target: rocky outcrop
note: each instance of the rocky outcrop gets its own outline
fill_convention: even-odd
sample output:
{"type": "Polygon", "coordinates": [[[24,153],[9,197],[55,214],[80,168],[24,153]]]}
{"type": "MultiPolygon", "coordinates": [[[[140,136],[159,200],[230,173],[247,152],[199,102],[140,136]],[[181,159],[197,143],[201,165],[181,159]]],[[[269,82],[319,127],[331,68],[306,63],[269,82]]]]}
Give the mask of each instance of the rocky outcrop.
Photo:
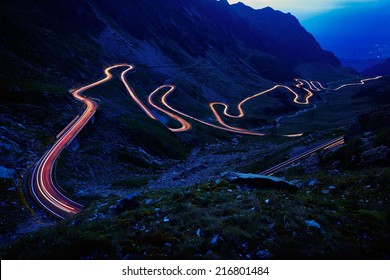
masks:
{"type": "Polygon", "coordinates": [[[299,187],[289,182],[277,177],[260,175],[259,174],[245,173],[229,172],[221,173],[221,177],[231,183],[241,185],[246,185],[258,188],[274,188],[286,190],[291,191],[295,191],[299,189],[299,187]]]}
{"type": "Polygon", "coordinates": [[[117,201],[118,202],[110,207],[110,212],[114,214],[118,214],[123,212],[126,211],[134,210],[140,207],[140,203],[134,199],[138,194],[139,193],[132,193],[117,201]]]}

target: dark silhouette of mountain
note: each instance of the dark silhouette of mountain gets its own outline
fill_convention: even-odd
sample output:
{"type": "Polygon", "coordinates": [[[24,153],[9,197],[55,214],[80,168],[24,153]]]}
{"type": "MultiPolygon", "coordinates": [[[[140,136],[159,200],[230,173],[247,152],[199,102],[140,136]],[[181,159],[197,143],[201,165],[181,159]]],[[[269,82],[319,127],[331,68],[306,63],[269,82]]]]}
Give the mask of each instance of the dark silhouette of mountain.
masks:
{"type": "MultiPolygon", "coordinates": [[[[148,66],[171,65],[184,66],[202,61],[206,64],[219,64],[230,65],[229,69],[220,69],[226,75],[233,65],[242,71],[257,76],[276,81],[288,80],[298,75],[305,76],[305,66],[309,65],[321,71],[335,70],[345,74],[338,60],[333,54],[323,50],[312,35],[305,30],[294,16],[276,11],[270,8],[255,10],[240,3],[230,6],[227,1],[205,0],[148,0],[106,1],[102,0],[80,1],[72,0],[34,1],[18,0],[1,4],[2,15],[1,36],[2,46],[0,53],[4,59],[1,66],[9,74],[14,74],[20,77],[33,76],[54,76],[60,79],[66,77],[86,80],[92,70],[100,69],[105,65],[124,61],[148,66]]],[[[227,78],[222,74],[221,79],[227,78]]]]}
{"type": "Polygon", "coordinates": [[[339,58],[342,65],[346,67],[351,67],[359,72],[361,72],[366,69],[379,63],[383,62],[383,59],[376,58],[368,59],[357,59],[349,58],[351,59],[345,58],[339,58]]]}
{"type": "Polygon", "coordinates": [[[387,58],[386,60],[380,63],[368,68],[361,72],[363,74],[367,76],[384,75],[390,75],[390,58],[387,58]]]}

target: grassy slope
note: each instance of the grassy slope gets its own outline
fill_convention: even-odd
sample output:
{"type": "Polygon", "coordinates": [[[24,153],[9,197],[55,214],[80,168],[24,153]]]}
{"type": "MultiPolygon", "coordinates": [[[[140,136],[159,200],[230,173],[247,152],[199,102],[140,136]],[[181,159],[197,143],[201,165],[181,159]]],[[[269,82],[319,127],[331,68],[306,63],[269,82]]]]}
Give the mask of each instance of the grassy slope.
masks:
{"type": "Polygon", "coordinates": [[[345,258],[384,258],[390,254],[389,239],[389,224],[390,214],[388,209],[390,174],[389,168],[375,168],[362,173],[347,172],[340,176],[329,177],[324,174],[318,174],[319,184],[313,187],[306,186],[294,194],[276,190],[248,189],[235,187],[224,182],[206,184],[174,190],[146,191],[135,198],[142,204],[140,208],[117,215],[107,214],[109,205],[98,203],[79,216],[27,236],[20,241],[4,249],[3,258],[44,259],[78,259],[82,258],[113,259],[123,258],[150,259],[189,259],[193,258],[220,259],[234,259],[261,258],[266,257],[257,252],[268,250],[268,257],[280,259],[345,258]],[[304,220],[314,220],[321,225],[321,229],[308,227],[304,220]],[[337,185],[337,189],[327,195],[320,193],[331,184],[337,185]],[[217,235],[218,240],[216,245],[209,242],[217,235]],[[373,188],[365,187],[369,181],[373,188]],[[146,199],[152,200],[149,204],[145,203],[146,199]],[[29,250],[24,250],[27,242],[29,250]],[[200,228],[200,237],[196,234],[200,228]]]}

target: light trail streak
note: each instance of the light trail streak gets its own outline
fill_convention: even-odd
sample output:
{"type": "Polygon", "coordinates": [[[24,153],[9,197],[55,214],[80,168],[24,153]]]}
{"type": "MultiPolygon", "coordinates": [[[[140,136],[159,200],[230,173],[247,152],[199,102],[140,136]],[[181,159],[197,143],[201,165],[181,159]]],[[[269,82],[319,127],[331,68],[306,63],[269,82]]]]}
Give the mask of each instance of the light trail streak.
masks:
{"type": "Polygon", "coordinates": [[[352,83],[344,84],[336,88],[329,88],[323,87],[323,86],[320,82],[314,81],[314,82],[312,81],[311,83],[315,83],[319,85],[322,89],[327,90],[329,90],[336,91],[349,86],[364,85],[367,81],[371,81],[380,79],[384,76],[379,76],[372,78],[368,78],[360,80],[360,82],[354,83],[352,83]]]}
{"type": "Polygon", "coordinates": [[[120,67],[127,67],[129,71],[135,67],[127,64],[119,64],[105,69],[105,73],[106,77],[98,81],[71,92],[74,98],[85,104],[86,108],[81,116],[72,121],[59,135],[59,137],[53,145],[43,156],[36,165],[33,171],[31,179],[31,190],[34,198],[41,206],[51,213],[61,218],[65,218],[82,211],[83,205],[76,203],[62,194],[54,184],[52,176],[55,163],[63,149],[67,147],[85,126],[95,113],[98,106],[96,102],[81,95],[83,92],[89,89],[97,86],[108,81],[112,78],[111,70],[120,67]]]}
{"type": "Polygon", "coordinates": [[[251,135],[259,136],[263,136],[266,134],[262,133],[259,133],[239,128],[232,128],[220,126],[213,124],[207,122],[192,116],[178,110],[172,107],[167,101],[167,97],[174,91],[176,87],[173,85],[165,85],[160,87],[156,90],[159,90],[165,88],[169,88],[169,90],[165,93],[163,95],[161,99],[161,103],[166,107],[172,111],[178,114],[188,118],[205,125],[218,129],[230,132],[251,135]]]}
{"type": "Polygon", "coordinates": [[[316,147],[302,153],[289,159],[288,160],[268,169],[260,173],[262,175],[270,176],[278,171],[283,168],[290,165],[295,162],[322,149],[329,149],[335,147],[344,143],[344,136],[340,136],[316,147]]]}
{"type": "Polygon", "coordinates": [[[156,104],[154,103],[153,98],[160,90],[165,88],[167,86],[162,86],[153,91],[148,97],[148,103],[161,112],[169,116],[173,119],[177,121],[181,124],[181,127],[179,128],[171,128],[167,127],[173,132],[183,132],[191,129],[192,125],[182,118],[174,114],[169,111],[162,108],[156,104]]]}
{"type": "MultiPolygon", "coordinates": [[[[113,66],[106,68],[104,72],[106,76],[102,79],[76,90],[70,90],[75,99],[87,105],[81,116],[77,116],[57,135],[57,139],[50,149],[45,153],[35,166],[32,173],[30,186],[33,196],[38,203],[49,212],[58,217],[65,218],[78,213],[82,210],[84,206],[64,196],[58,189],[53,181],[53,171],[55,163],[63,149],[69,145],[86,125],[96,112],[98,105],[92,98],[88,98],[82,95],[84,91],[100,85],[112,79],[111,70],[118,68],[125,67],[125,70],[121,72],[120,78],[130,96],[134,101],[147,116],[154,120],[158,120],[151,110],[142,101],[128,83],[125,76],[136,67],[129,64],[118,64],[113,66]]],[[[247,102],[255,98],[278,89],[284,89],[292,93],[295,97],[293,102],[302,105],[306,105],[310,104],[310,99],[313,95],[312,91],[329,90],[328,88],[323,87],[320,82],[313,81],[309,82],[302,79],[296,79],[296,87],[306,92],[306,95],[302,102],[300,95],[289,87],[284,85],[278,85],[248,97],[241,101],[237,106],[238,114],[234,115],[229,113],[229,108],[228,104],[217,102],[211,102],[209,106],[219,125],[207,122],[172,107],[166,100],[176,88],[174,85],[164,85],[159,87],[151,93],[149,95],[147,100],[150,105],[179,123],[181,127],[175,128],[166,127],[174,132],[183,132],[191,129],[191,124],[182,117],[184,117],[210,127],[221,130],[236,133],[258,136],[263,136],[266,134],[228,125],[224,121],[216,109],[216,106],[222,106],[224,116],[232,118],[241,118],[245,116],[243,105],[247,102]],[[154,97],[162,90],[166,90],[160,100],[165,109],[154,102],[154,97]],[[308,84],[309,90],[303,86],[308,84]]],[[[289,160],[265,172],[273,172],[299,159],[320,149],[329,149],[344,143],[344,139],[341,137],[326,143],[289,160]]],[[[338,90],[346,86],[361,85],[368,81],[378,79],[382,77],[380,76],[374,78],[364,79],[357,83],[350,83],[331,90],[338,90]]],[[[290,137],[297,137],[303,134],[284,135],[290,137]]]]}

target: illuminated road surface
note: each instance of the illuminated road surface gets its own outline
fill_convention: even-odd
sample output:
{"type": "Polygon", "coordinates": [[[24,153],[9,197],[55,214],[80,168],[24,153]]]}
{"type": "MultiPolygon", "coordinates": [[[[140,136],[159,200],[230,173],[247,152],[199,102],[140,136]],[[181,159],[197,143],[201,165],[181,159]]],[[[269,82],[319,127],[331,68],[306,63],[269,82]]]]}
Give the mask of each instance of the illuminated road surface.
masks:
{"type": "Polygon", "coordinates": [[[31,192],[38,203],[49,212],[61,218],[65,218],[80,212],[82,210],[83,206],[73,201],[62,194],[58,189],[53,179],[53,170],[56,161],[62,150],[68,146],[74,139],[93,116],[95,113],[98,106],[93,100],[82,96],[82,92],[106,82],[112,78],[111,70],[120,67],[126,67],[131,70],[135,67],[125,64],[111,66],[105,70],[106,77],[103,79],[74,91],[72,93],[74,98],[85,104],[86,108],[81,116],[75,118],[58,136],[57,140],[49,150],[42,157],[35,166],[31,178],[31,192]]]}
{"type": "MultiPolygon", "coordinates": [[[[98,106],[96,102],[89,98],[83,96],[82,93],[87,90],[100,85],[112,79],[111,69],[120,68],[126,68],[121,73],[120,77],[129,95],[148,117],[157,121],[158,119],[145,103],[137,96],[135,92],[126,80],[126,75],[136,68],[132,65],[126,64],[120,64],[109,67],[105,71],[106,77],[98,81],[83,87],[72,92],[74,98],[86,105],[86,108],[82,114],[75,117],[57,136],[56,141],[37,163],[34,167],[31,179],[31,191],[36,201],[46,210],[56,216],[62,218],[66,218],[80,212],[84,207],[68,198],[59,191],[53,178],[53,171],[55,163],[61,152],[64,149],[69,145],[85,126],[95,113],[98,106]]],[[[382,78],[376,77],[362,80],[358,83],[352,83],[340,86],[338,88],[330,89],[323,86],[320,82],[297,79],[295,87],[299,89],[306,94],[303,96],[289,87],[284,85],[276,85],[271,88],[258,93],[246,98],[237,105],[238,115],[229,114],[229,105],[219,102],[211,102],[209,106],[216,119],[216,124],[204,121],[179,110],[170,105],[167,100],[175,89],[175,85],[164,85],[159,87],[148,96],[147,100],[149,105],[176,121],[181,125],[176,128],[166,127],[174,132],[182,132],[190,130],[192,126],[185,118],[213,128],[235,133],[258,136],[262,136],[266,134],[228,125],[224,121],[216,109],[216,105],[222,107],[224,116],[232,118],[242,118],[245,114],[242,106],[248,101],[277,89],[285,89],[295,96],[293,100],[296,104],[306,105],[310,103],[310,98],[314,95],[313,91],[318,92],[324,90],[338,90],[347,86],[362,85],[367,81],[382,78]],[[165,91],[160,100],[161,106],[154,101],[155,96],[161,91],[165,91]]],[[[265,175],[271,174],[303,157],[322,149],[330,148],[344,143],[343,137],[339,137],[320,146],[304,153],[274,167],[264,172],[265,175]]],[[[292,138],[303,135],[302,134],[284,135],[292,138]]]]}

